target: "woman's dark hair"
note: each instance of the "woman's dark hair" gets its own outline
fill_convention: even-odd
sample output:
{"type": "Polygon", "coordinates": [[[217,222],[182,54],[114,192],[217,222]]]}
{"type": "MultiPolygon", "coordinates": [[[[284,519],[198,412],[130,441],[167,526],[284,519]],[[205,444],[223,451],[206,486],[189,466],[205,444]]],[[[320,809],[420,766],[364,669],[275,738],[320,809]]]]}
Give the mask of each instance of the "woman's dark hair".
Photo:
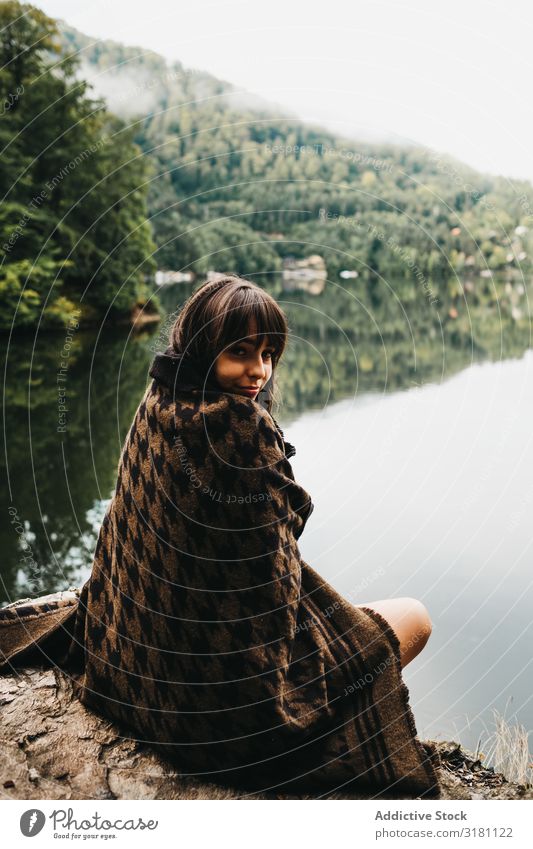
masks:
{"type": "Polygon", "coordinates": [[[274,349],[272,356],[272,375],[266,386],[265,404],[270,412],[274,400],[278,401],[275,379],[275,369],[286,346],[289,328],[285,314],[271,295],[253,282],[232,274],[204,282],[185,302],[171,330],[169,342],[174,351],[192,360],[203,377],[213,374],[214,362],[217,356],[230,345],[248,336],[250,324],[254,323],[256,330],[256,350],[265,336],[274,349]]]}

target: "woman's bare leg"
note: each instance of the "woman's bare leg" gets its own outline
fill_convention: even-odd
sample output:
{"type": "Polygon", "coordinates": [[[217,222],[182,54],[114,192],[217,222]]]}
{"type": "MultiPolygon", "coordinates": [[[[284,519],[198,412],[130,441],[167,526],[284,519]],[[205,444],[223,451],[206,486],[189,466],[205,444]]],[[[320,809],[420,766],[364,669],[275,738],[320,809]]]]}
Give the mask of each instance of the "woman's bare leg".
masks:
{"type": "Polygon", "coordinates": [[[360,607],[368,607],[377,611],[388,621],[399,640],[401,661],[402,668],[417,656],[427,643],[432,630],[432,624],[428,612],[423,603],[416,599],[407,597],[374,601],[353,606],[360,607]]]}

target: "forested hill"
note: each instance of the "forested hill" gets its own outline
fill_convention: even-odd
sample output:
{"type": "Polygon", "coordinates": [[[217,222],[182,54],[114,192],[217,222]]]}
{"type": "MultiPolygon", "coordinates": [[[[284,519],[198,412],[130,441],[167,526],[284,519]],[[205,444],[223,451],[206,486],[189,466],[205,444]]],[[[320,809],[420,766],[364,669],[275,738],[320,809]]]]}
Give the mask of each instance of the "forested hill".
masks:
{"type": "Polygon", "coordinates": [[[306,125],[273,106],[267,105],[202,71],[168,63],[159,54],[110,42],[98,43],[66,27],[63,37],[71,49],[81,50],[84,73],[117,113],[130,121],[145,115],[136,125],[136,140],[157,165],[157,178],[151,184],[149,200],[160,265],[172,268],[190,267],[201,273],[214,266],[234,268],[242,273],[278,268],[283,255],[304,256],[318,251],[326,257],[328,276],[336,278],[339,270],[348,266],[363,272],[411,276],[414,265],[429,277],[455,278],[455,273],[518,268],[529,275],[533,250],[533,188],[530,183],[484,175],[437,151],[343,139],[319,127],[306,125]]]}
{"type": "Polygon", "coordinates": [[[287,257],[300,258],[319,253],[325,260],[329,282],[338,283],[341,269],[357,270],[358,295],[377,305],[386,289],[377,285],[381,274],[404,303],[424,296],[454,310],[468,292],[469,303],[496,304],[505,294],[494,289],[492,272],[531,279],[533,248],[533,188],[530,183],[483,175],[435,151],[349,140],[303,121],[198,69],[168,63],[154,52],[90,38],[32,8],[13,1],[0,4],[1,87],[5,97],[1,125],[0,304],[3,327],[15,326],[62,325],[72,313],[86,320],[116,320],[153,298],[155,268],[235,271],[268,282],[287,257]]]}

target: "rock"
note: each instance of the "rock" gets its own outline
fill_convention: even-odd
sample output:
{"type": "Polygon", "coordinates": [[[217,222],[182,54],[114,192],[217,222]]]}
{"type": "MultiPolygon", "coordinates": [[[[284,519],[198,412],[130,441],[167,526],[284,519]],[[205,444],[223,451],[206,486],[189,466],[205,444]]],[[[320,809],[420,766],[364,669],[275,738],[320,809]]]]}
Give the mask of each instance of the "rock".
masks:
{"type": "Polygon", "coordinates": [[[448,741],[434,743],[441,762],[440,777],[444,792],[442,798],[453,799],[509,799],[513,800],[524,799],[533,799],[533,787],[508,782],[502,774],[495,773],[493,769],[485,767],[475,755],[462,748],[459,743],[448,741]]]}
{"type": "MultiPolygon", "coordinates": [[[[314,796],[277,793],[252,795],[242,791],[181,776],[175,765],[152,752],[148,746],[138,743],[112,723],[85,708],[73,695],[73,677],[63,670],[33,667],[0,676],[0,736],[2,751],[0,766],[0,785],[5,799],[218,799],[310,799],[314,796]]],[[[455,742],[435,743],[441,763],[440,772],[444,799],[532,799],[533,789],[507,782],[504,777],[489,770],[455,742]]],[[[339,793],[327,795],[332,799],[365,799],[365,795],[339,793]]],[[[389,798],[402,798],[392,792],[389,798]]]]}

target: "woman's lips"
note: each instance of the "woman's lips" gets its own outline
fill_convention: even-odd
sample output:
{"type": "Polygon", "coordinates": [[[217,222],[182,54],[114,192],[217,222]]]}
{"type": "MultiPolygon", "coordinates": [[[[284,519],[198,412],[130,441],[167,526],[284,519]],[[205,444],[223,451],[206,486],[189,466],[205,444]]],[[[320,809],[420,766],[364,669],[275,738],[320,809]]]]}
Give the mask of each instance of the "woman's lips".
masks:
{"type": "Polygon", "coordinates": [[[254,388],[255,389],[251,389],[244,387],[240,387],[240,391],[244,392],[249,395],[252,396],[256,394],[260,391],[260,387],[254,388]]]}

